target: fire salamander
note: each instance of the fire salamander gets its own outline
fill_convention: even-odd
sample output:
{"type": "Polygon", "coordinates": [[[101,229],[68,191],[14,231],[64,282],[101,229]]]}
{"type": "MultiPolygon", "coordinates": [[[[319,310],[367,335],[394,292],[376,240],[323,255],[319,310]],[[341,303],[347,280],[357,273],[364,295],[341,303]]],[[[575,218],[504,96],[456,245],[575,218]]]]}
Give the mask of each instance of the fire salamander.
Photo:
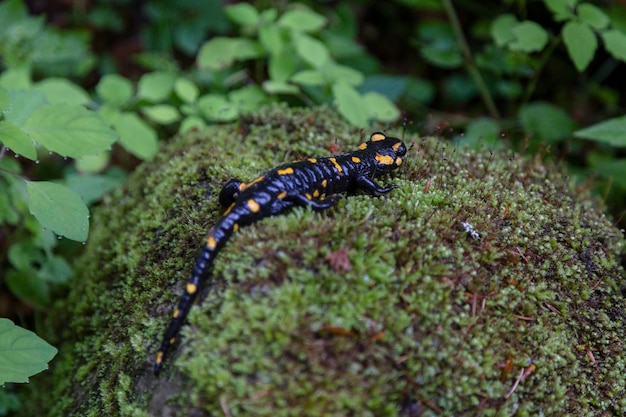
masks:
{"type": "Polygon", "coordinates": [[[232,178],[219,193],[219,203],[226,208],[222,217],[209,233],[204,242],[182,296],[167,328],[155,361],[154,371],[157,376],[160,371],[167,352],[174,343],[177,335],[219,250],[225,245],[230,236],[240,228],[267,217],[281,213],[294,206],[309,206],[316,211],[331,208],[340,199],[336,194],[361,188],[373,196],[379,196],[387,193],[397,187],[393,185],[382,187],[374,182],[373,178],[393,170],[401,165],[408,150],[402,140],[376,132],[354,152],[319,158],[310,158],[302,161],[280,166],[246,183],[232,178]]]}

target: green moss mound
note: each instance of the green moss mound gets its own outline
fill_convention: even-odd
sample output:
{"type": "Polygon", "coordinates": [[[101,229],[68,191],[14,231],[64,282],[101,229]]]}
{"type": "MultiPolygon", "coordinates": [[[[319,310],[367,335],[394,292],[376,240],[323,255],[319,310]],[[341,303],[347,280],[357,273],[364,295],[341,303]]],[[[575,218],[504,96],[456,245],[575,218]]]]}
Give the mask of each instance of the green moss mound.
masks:
{"type": "Polygon", "coordinates": [[[49,337],[61,348],[48,374],[37,376],[23,398],[27,415],[100,416],[104,415],[367,416],[623,415],[626,408],[626,307],[623,294],[624,274],[616,259],[622,251],[622,237],[587,195],[573,188],[560,170],[537,159],[451,147],[433,139],[405,138],[413,144],[402,168],[379,182],[400,187],[381,199],[359,194],[322,213],[300,208],[240,230],[219,255],[201,302],[194,306],[181,340],[159,379],[152,376],[152,362],[169,315],[182,290],[203,237],[220,215],[216,194],[229,177],[249,179],[275,165],[298,158],[354,149],[366,134],[347,127],[329,109],[297,110],[278,107],[245,118],[240,124],[192,132],[166,146],[156,159],[138,169],[124,189],[114,194],[94,213],[92,234],[69,295],[50,316],[49,337]]]}

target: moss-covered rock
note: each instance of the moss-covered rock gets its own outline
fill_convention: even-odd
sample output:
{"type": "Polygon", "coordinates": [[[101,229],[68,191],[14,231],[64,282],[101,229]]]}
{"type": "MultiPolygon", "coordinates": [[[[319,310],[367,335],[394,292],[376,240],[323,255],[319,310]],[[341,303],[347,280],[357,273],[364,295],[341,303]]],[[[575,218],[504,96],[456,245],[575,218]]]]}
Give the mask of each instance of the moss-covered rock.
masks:
{"type": "Polygon", "coordinates": [[[229,177],[249,178],[284,161],[353,149],[366,134],[349,128],[329,110],[294,110],[278,107],[248,117],[238,126],[217,126],[179,138],[166,146],[155,160],[137,169],[124,189],[114,194],[94,213],[92,233],[68,297],[50,314],[49,337],[61,350],[48,373],[37,376],[23,398],[28,415],[49,416],[155,415],[298,416],[395,416],[622,415],[626,409],[626,304],[623,297],[624,275],[616,260],[622,249],[622,237],[587,195],[574,188],[560,170],[535,158],[450,147],[432,138],[415,139],[402,168],[382,181],[400,186],[382,199],[359,195],[341,200],[335,208],[319,213],[300,208],[245,228],[233,236],[218,257],[201,303],[194,306],[181,340],[159,379],[151,374],[154,355],[171,311],[182,290],[203,236],[220,216],[216,195],[229,177]]]}

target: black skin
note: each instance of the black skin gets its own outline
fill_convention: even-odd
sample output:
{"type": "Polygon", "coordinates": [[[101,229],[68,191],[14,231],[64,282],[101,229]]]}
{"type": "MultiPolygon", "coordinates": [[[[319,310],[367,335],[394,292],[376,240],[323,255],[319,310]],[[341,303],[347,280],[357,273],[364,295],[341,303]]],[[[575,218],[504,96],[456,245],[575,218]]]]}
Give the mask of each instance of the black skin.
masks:
{"type": "Polygon", "coordinates": [[[230,180],[220,192],[219,203],[226,208],[225,213],[208,235],[194,265],[190,279],[167,328],[154,365],[154,372],[157,376],[162,368],[165,357],[176,338],[219,250],[224,246],[231,235],[241,226],[245,226],[267,217],[279,214],[295,206],[309,206],[315,210],[324,210],[333,206],[340,199],[337,194],[361,189],[374,196],[381,196],[396,188],[395,184],[383,187],[374,182],[374,178],[398,168],[402,163],[407,151],[405,144],[400,139],[386,136],[382,133],[376,132],[354,152],[313,159],[282,165],[269,171],[248,183],[235,179],[230,180]]]}

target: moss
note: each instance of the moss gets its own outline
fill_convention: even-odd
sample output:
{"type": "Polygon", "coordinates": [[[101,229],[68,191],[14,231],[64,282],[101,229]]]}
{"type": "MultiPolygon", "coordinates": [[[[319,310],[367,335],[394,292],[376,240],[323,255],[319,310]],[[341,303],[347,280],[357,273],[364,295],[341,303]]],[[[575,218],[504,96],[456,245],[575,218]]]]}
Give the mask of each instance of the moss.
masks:
{"type": "Polygon", "coordinates": [[[49,317],[49,336],[61,349],[48,374],[38,376],[23,397],[26,415],[215,415],[298,416],[349,415],[368,416],[622,415],[626,409],[626,383],[624,273],[616,260],[624,248],[621,234],[600,211],[593,199],[573,188],[561,170],[534,158],[448,147],[434,138],[415,139],[404,167],[381,182],[400,186],[384,199],[358,195],[341,200],[336,208],[320,213],[301,208],[243,229],[232,238],[217,258],[202,302],[193,307],[183,339],[159,380],[151,375],[153,356],[173,304],[189,273],[200,240],[221,214],[215,198],[221,186],[232,176],[246,179],[287,160],[327,153],[326,149],[352,150],[364,134],[346,127],[329,109],[295,110],[278,107],[248,117],[238,126],[218,126],[181,137],[166,146],[156,159],[138,169],[124,189],[114,194],[94,213],[91,237],[68,298],[59,302],[49,317]],[[480,235],[473,239],[462,223],[467,223],[480,235]]]}

